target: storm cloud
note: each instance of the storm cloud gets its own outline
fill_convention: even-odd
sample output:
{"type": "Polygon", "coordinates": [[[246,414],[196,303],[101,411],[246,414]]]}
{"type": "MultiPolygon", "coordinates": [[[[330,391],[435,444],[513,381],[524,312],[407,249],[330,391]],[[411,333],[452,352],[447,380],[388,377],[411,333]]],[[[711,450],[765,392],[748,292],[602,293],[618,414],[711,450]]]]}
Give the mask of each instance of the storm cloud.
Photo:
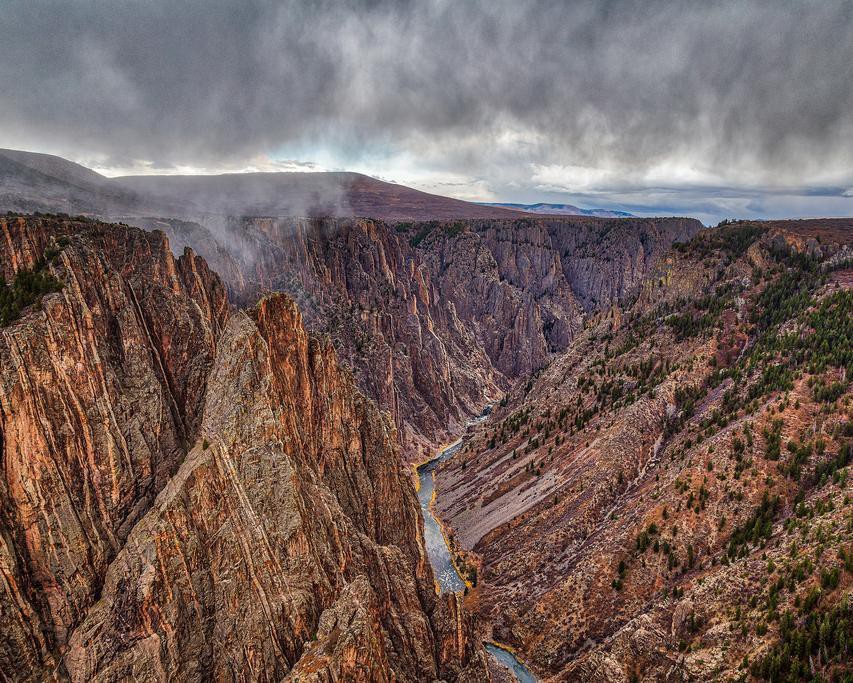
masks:
{"type": "Polygon", "coordinates": [[[0,146],[51,152],[104,168],[193,169],[212,170],[252,166],[258,158],[287,165],[296,161],[359,169],[443,193],[482,199],[525,200],[581,198],[586,205],[614,204],[640,212],[664,209],[713,217],[735,210],[770,215],[774,196],[787,213],[851,213],[853,189],[853,3],[833,0],[708,2],[530,2],[487,0],[480,2],[281,2],[202,0],[141,2],[6,0],[0,13],[3,57],[0,61],[0,146]]]}

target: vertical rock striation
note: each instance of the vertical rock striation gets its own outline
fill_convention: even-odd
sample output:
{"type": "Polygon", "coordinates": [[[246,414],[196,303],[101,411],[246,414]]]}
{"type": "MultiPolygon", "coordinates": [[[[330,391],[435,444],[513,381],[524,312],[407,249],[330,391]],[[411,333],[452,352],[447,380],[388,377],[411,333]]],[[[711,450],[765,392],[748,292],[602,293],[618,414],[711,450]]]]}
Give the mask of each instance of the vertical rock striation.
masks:
{"type": "Polygon", "coordinates": [[[455,596],[438,597],[424,552],[414,488],[399,459],[393,427],[340,368],[330,341],[307,334],[294,301],[280,295],[264,299],[250,314],[231,312],[220,280],[189,250],[175,260],[164,235],[122,226],[47,218],[6,218],[0,224],[6,277],[49,256],[48,269],[64,286],[0,332],[0,429],[3,467],[0,530],[0,671],[8,679],[139,680],[482,680],[485,656],[472,639],[472,626],[455,596]]]}
{"type": "Polygon", "coordinates": [[[204,221],[206,227],[188,222],[160,221],[176,244],[194,244],[224,276],[237,299],[250,304],[262,291],[285,291],[297,300],[310,329],[330,333],[344,362],[353,370],[360,388],[392,414],[407,458],[417,459],[435,444],[458,432],[462,424],[513,382],[543,368],[553,353],[565,350],[580,329],[587,314],[634,294],[641,280],[674,241],[688,238],[702,226],[690,219],[654,219],[607,220],[575,218],[460,221],[388,224],[368,219],[324,219],[254,218],[204,221]]]}
{"type": "Polygon", "coordinates": [[[65,245],[48,267],[65,285],[61,292],[44,297],[40,310],[27,310],[18,322],[0,331],[0,422],[3,561],[2,612],[7,618],[0,658],[4,671],[16,663],[34,667],[51,664],[53,649],[63,645],[100,590],[105,569],[123,545],[127,535],[180,464],[188,441],[194,440],[207,377],[213,358],[216,340],[227,313],[225,291],[216,278],[190,250],[175,260],[162,233],[145,234],[135,229],[34,219],[9,218],[0,220],[4,248],[0,254],[3,272],[10,277],[17,269],[34,267],[49,246],[65,245]]]}

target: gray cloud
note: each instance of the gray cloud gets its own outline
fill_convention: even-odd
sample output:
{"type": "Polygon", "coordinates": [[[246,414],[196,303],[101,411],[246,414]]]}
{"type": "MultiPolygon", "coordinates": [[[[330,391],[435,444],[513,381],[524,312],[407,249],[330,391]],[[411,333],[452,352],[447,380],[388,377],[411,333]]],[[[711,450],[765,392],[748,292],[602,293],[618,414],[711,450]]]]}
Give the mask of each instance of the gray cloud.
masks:
{"type": "Polygon", "coordinates": [[[607,193],[611,197],[657,187],[674,187],[697,194],[722,186],[790,189],[793,197],[812,187],[853,187],[853,2],[831,0],[707,2],[672,1],[522,2],[515,0],[387,2],[284,2],[204,0],[125,2],[86,0],[6,0],[0,18],[3,57],[0,61],[0,144],[60,153],[81,160],[99,157],[102,165],[127,166],[146,160],[156,169],[183,165],[218,168],[281,150],[331,150],[344,164],[365,158],[408,159],[409,167],[456,175],[475,186],[502,193],[607,193]]]}

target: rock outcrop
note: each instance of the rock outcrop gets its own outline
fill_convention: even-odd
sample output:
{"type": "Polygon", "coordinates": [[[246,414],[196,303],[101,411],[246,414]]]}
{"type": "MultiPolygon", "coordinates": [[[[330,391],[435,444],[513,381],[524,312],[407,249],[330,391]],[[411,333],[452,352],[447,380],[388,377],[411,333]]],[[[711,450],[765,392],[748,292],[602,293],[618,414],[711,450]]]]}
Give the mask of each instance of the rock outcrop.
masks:
{"type": "MultiPolygon", "coordinates": [[[[469,565],[477,565],[478,585],[470,601],[495,639],[513,646],[529,666],[553,680],[630,681],[730,680],[760,668],[789,623],[804,629],[850,599],[849,485],[846,470],[853,448],[849,418],[853,290],[851,234],[839,242],[814,239],[810,227],[825,235],[821,221],[784,230],[746,224],[706,233],[659,261],[627,304],[593,315],[569,348],[527,385],[519,385],[436,476],[436,509],[469,565]]],[[[840,660],[826,651],[811,664],[829,680],[840,660]]],[[[790,649],[766,665],[772,671],[790,664],[790,649]]]]}
{"type": "Polygon", "coordinates": [[[62,292],[45,297],[39,310],[28,310],[18,322],[0,331],[0,440],[2,447],[2,525],[4,577],[2,612],[7,616],[0,662],[5,671],[15,666],[52,668],[55,648],[63,646],[100,591],[103,575],[130,532],[183,460],[187,443],[195,440],[216,342],[227,315],[226,292],[218,280],[190,250],[175,260],[162,233],[147,234],[133,228],[22,218],[0,218],[2,271],[10,281],[15,271],[34,266],[48,249],[64,244],[49,267],[64,285],[62,292]]]}
{"type": "Polygon", "coordinates": [[[229,309],[222,284],[190,250],[175,260],[164,235],[122,226],[44,218],[5,218],[0,223],[5,244],[2,266],[7,277],[48,257],[48,269],[64,286],[0,332],[0,428],[3,470],[2,548],[0,669],[6,679],[141,680],[483,680],[485,659],[457,596],[437,596],[421,540],[420,519],[411,479],[400,461],[393,427],[339,366],[330,342],[307,334],[295,304],[284,296],[267,297],[247,314],[229,309]]]}

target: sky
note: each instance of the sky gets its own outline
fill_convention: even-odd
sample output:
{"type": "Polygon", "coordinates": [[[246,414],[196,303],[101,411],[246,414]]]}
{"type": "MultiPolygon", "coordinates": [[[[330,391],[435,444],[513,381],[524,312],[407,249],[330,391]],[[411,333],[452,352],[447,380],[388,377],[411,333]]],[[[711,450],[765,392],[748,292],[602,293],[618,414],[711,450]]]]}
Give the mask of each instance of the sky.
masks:
{"type": "Polygon", "coordinates": [[[694,215],[709,224],[724,218],[853,215],[853,2],[830,0],[655,1],[394,0],[272,2],[256,0],[2,0],[0,11],[0,146],[58,154],[112,176],[130,173],[209,173],[250,170],[354,170],[433,192],[475,201],[562,202],[648,214],[694,215]]]}

